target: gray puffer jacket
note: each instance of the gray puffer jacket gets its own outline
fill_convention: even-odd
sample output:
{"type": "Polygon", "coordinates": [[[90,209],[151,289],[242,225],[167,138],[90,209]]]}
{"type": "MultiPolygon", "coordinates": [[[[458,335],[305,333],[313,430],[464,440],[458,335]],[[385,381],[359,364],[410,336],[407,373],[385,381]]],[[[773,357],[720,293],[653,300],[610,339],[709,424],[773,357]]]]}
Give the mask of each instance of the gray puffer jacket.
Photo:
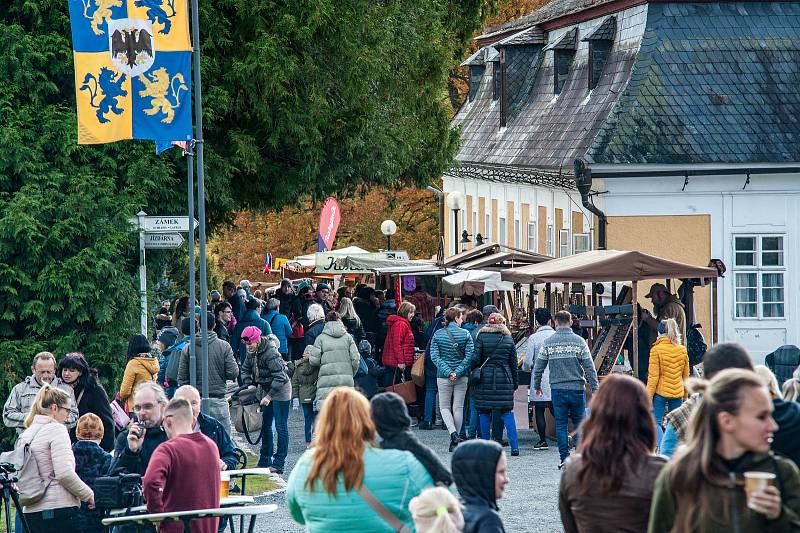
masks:
{"type": "Polygon", "coordinates": [[[273,334],[268,337],[262,337],[256,353],[248,353],[242,368],[242,376],[243,384],[248,386],[254,383],[260,386],[264,394],[270,396],[271,400],[278,401],[284,401],[291,400],[292,389],[290,379],[287,373],[285,363],[278,350],[279,341],[273,334]]]}
{"type": "Polygon", "coordinates": [[[326,323],[323,330],[311,348],[309,361],[311,365],[320,367],[315,402],[317,407],[334,388],[341,386],[354,387],[354,376],[359,366],[360,356],[357,346],[341,321],[332,321],[326,323]]]}
{"type": "MultiPolygon", "coordinates": [[[[239,366],[229,343],[218,338],[216,332],[208,331],[208,338],[209,393],[212,397],[223,398],[226,392],[227,380],[236,380],[239,373],[239,366]]],[[[183,349],[180,355],[180,361],[178,377],[178,385],[189,384],[189,348],[188,343],[183,349]]],[[[201,337],[198,333],[195,338],[196,354],[196,364],[198,383],[197,388],[202,389],[202,360],[200,356],[202,348],[201,337]]]]}

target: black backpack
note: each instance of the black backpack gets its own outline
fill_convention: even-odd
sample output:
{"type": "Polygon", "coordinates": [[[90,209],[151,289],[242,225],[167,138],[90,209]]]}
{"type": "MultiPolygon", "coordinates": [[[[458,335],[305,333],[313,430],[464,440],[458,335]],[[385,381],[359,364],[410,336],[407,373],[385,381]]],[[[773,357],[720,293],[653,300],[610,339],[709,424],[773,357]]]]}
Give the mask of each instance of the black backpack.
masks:
{"type": "Polygon", "coordinates": [[[686,342],[686,346],[689,357],[690,367],[693,367],[701,363],[704,355],[707,349],[707,345],[702,334],[698,329],[702,326],[699,324],[694,324],[687,329],[686,342]]]}

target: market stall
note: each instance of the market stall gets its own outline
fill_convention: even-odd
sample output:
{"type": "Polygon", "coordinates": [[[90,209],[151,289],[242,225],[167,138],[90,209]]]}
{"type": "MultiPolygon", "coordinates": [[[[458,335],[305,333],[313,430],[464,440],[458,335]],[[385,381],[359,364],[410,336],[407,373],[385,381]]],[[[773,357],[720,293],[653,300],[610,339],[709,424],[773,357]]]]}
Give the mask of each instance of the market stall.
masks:
{"type": "Polygon", "coordinates": [[[452,296],[460,296],[461,294],[476,295],[480,295],[487,292],[498,291],[514,291],[514,283],[502,281],[500,272],[484,270],[466,270],[442,277],[443,291],[452,296]]]}
{"type": "MultiPolygon", "coordinates": [[[[623,346],[628,336],[632,330],[632,353],[639,354],[638,327],[639,308],[637,300],[637,286],[639,281],[659,279],[669,280],[676,279],[698,278],[703,281],[717,278],[718,272],[715,268],[695,266],[650,255],[636,251],[598,250],[574,255],[534,265],[504,270],[501,274],[502,281],[529,284],[546,283],[565,283],[565,298],[572,294],[567,284],[577,284],[631,281],[631,291],[624,287],[619,294],[612,290],[612,306],[582,305],[583,316],[596,327],[598,320],[602,328],[595,338],[592,348],[598,374],[602,370],[607,373],[623,346]]],[[[638,376],[638,358],[628,355],[634,374],[638,376]]],[[[565,299],[564,306],[569,302],[565,299]]]]}

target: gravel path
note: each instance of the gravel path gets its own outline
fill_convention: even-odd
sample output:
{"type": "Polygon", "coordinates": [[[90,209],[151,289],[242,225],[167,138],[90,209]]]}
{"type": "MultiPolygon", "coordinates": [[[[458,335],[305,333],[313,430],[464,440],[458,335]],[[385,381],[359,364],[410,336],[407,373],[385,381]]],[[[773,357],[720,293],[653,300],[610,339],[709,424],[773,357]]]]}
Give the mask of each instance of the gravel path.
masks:
{"type": "MultiPolygon", "coordinates": [[[[508,456],[510,482],[504,498],[498,503],[507,532],[534,531],[545,533],[563,532],[558,511],[558,486],[560,474],[557,468],[558,454],[555,444],[551,443],[549,451],[534,451],[532,447],[538,438],[535,430],[520,430],[521,455],[517,457],[508,456]]],[[[262,518],[256,528],[257,532],[303,532],[304,528],[292,520],[285,504],[283,492],[270,496],[259,498],[257,503],[274,503],[279,506],[278,510],[267,518],[262,518]]],[[[298,458],[305,450],[303,439],[303,411],[294,411],[290,412],[289,424],[290,440],[289,453],[283,478],[288,480],[288,474],[298,458]]],[[[439,454],[447,465],[451,459],[447,449],[450,440],[444,430],[421,431],[414,429],[418,438],[439,454]]],[[[257,448],[246,444],[257,455],[257,448]]],[[[241,446],[243,439],[237,439],[237,443],[241,446]]]]}

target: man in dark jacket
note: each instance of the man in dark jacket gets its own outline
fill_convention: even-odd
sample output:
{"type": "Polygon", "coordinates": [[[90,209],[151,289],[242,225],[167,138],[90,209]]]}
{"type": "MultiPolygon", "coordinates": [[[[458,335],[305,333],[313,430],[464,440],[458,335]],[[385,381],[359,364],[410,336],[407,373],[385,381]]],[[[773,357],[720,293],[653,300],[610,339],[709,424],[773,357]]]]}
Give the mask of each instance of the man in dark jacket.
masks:
{"type": "Polygon", "coordinates": [[[322,306],[326,316],[329,311],[334,310],[330,300],[331,296],[331,290],[329,285],[325,283],[320,283],[316,286],[315,293],[315,302],[322,306]]]}
{"type": "Polygon", "coordinates": [[[419,429],[426,430],[432,430],[433,428],[437,404],[436,400],[438,392],[437,380],[437,369],[430,356],[430,346],[431,340],[436,331],[444,327],[444,308],[442,307],[437,315],[431,323],[426,332],[426,340],[424,356],[425,391],[424,408],[424,419],[419,425],[419,429]]]}
{"type": "Polygon", "coordinates": [[[174,398],[181,398],[186,400],[191,406],[194,418],[193,423],[193,427],[212,440],[218,448],[222,470],[234,470],[238,465],[239,459],[236,453],[236,449],[232,440],[228,432],[219,421],[211,416],[200,412],[201,406],[201,399],[198,390],[190,385],[183,385],[176,390],[174,398]]]}
{"type": "Polygon", "coordinates": [[[233,313],[233,315],[238,322],[244,314],[245,310],[244,304],[240,296],[238,295],[236,286],[232,281],[226,280],[223,284],[223,297],[230,303],[233,313]]]}
{"type": "Polygon", "coordinates": [[[231,346],[234,353],[238,358],[240,365],[244,364],[247,354],[245,345],[241,340],[242,331],[249,326],[256,326],[261,332],[263,337],[272,333],[271,328],[268,322],[260,317],[259,312],[260,303],[255,297],[250,297],[245,304],[246,310],[240,321],[238,321],[231,337],[231,346]]]}
{"type": "Polygon", "coordinates": [[[464,533],[504,533],[505,531],[496,501],[501,498],[508,481],[506,473],[506,461],[502,446],[494,441],[474,440],[458,445],[453,454],[451,464],[453,477],[464,505],[463,513],[465,522],[464,533]]]}
{"type": "Polygon", "coordinates": [[[792,401],[785,401],[779,398],[773,398],[774,409],[772,416],[779,428],[773,435],[772,451],[783,455],[792,460],[796,465],[800,466],[800,403],[792,401]]]}
{"type": "Polygon", "coordinates": [[[137,415],[139,421],[132,424],[129,429],[120,433],[117,438],[109,473],[112,474],[121,469],[129,473],[144,475],[152,455],[158,445],[168,440],[167,436],[162,427],[163,417],[167,402],[167,397],[162,387],[153,381],[148,381],[139,385],[134,392],[134,411],[137,415]]]}
{"type": "Polygon", "coordinates": [[[280,301],[279,312],[287,317],[291,317],[293,303],[296,298],[291,280],[288,278],[283,278],[279,290],[275,296],[280,301]]]}
{"type": "Polygon", "coordinates": [[[447,468],[433,451],[418,440],[410,430],[411,419],[408,413],[405,402],[402,397],[392,392],[376,394],[371,401],[371,415],[381,439],[381,449],[396,449],[411,452],[427,470],[436,484],[451,485],[453,481],[452,475],[447,468]]]}
{"type": "Polygon", "coordinates": [[[792,377],[794,372],[800,365],[800,348],[793,345],[784,345],[779,348],[765,357],[765,364],[775,375],[778,381],[779,387],[782,387],[784,382],[792,377]]]}
{"type": "MultiPolygon", "coordinates": [[[[235,381],[239,374],[239,366],[230,345],[216,336],[218,335],[211,330],[216,322],[213,314],[209,312],[207,316],[208,338],[208,389],[209,397],[208,414],[220,422],[226,430],[230,432],[230,414],[228,402],[225,398],[228,380],[235,381]]],[[[190,375],[189,362],[189,346],[187,345],[180,354],[180,364],[178,376],[179,387],[188,384],[190,375]]],[[[202,388],[203,380],[202,376],[201,357],[197,356],[196,361],[196,374],[198,387],[202,388]]],[[[194,339],[196,353],[201,354],[202,346],[202,337],[198,331],[194,339]]]]}
{"type": "Polygon", "coordinates": [[[357,314],[361,320],[364,329],[368,339],[371,343],[375,343],[375,335],[378,331],[377,314],[377,301],[374,297],[374,289],[368,286],[362,286],[356,291],[356,295],[353,301],[354,307],[357,314]]]}

